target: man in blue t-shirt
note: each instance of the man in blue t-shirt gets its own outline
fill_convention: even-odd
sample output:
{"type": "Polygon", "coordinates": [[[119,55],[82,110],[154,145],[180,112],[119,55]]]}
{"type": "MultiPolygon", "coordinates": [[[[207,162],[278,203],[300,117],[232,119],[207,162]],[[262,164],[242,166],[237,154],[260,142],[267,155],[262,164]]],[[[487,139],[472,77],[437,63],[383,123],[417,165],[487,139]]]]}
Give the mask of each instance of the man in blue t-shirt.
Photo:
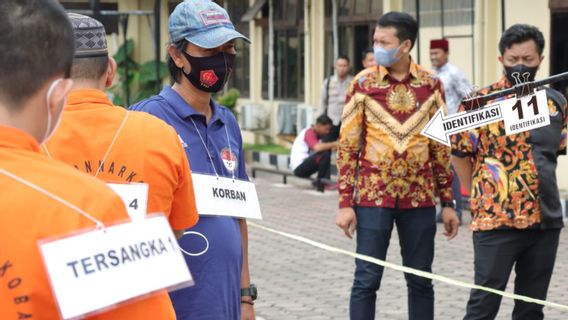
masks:
{"type": "MultiPolygon", "coordinates": [[[[148,112],[162,119],[175,128],[186,151],[193,173],[208,174],[247,180],[241,134],[236,120],[231,111],[212,100],[211,95],[223,88],[231,72],[236,53],[234,43],[236,39],[249,40],[235,30],[225,10],[210,0],[193,0],[180,3],[169,17],[169,34],[172,42],[168,49],[168,65],[170,73],[175,82],[172,87],[165,87],[160,94],[133,105],[130,109],[148,112]]],[[[253,301],[256,297],[256,288],[250,284],[247,255],[247,225],[245,220],[224,216],[201,216],[197,225],[187,231],[185,236],[180,239],[180,245],[186,253],[185,259],[195,280],[195,286],[170,293],[178,319],[254,319],[253,301]]]]}

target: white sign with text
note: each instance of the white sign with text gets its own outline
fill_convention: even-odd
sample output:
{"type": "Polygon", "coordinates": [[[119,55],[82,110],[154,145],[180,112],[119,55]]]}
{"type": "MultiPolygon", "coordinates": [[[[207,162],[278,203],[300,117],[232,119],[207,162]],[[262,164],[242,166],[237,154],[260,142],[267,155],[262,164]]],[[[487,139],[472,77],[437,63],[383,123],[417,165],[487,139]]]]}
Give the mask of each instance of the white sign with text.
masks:
{"type": "Polygon", "coordinates": [[[519,98],[511,98],[499,102],[503,114],[506,133],[508,135],[514,134],[530,130],[549,125],[550,121],[546,90],[540,90],[533,94],[519,98]]]}
{"type": "Polygon", "coordinates": [[[262,219],[259,202],[255,186],[252,182],[203,174],[192,173],[193,186],[195,191],[197,211],[201,215],[206,215],[229,216],[243,218],[262,219]]]}
{"type": "Polygon", "coordinates": [[[165,216],[160,214],[150,216],[140,220],[134,221],[55,240],[40,240],[39,245],[44,263],[62,318],[67,319],[95,313],[125,301],[151,293],[164,288],[176,289],[193,285],[193,280],[178,245],[177,241],[165,216]]]}
{"type": "Polygon", "coordinates": [[[137,220],[144,219],[147,213],[148,193],[148,184],[144,183],[132,183],[124,184],[110,183],[106,183],[114,192],[118,194],[124,203],[126,207],[128,213],[132,220],[137,220]]]}
{"type": "Polygon", "coordinates": [[[424,128],[421,134],[431,139],[444,144],[450,147],[450,140],[448,136],[461,132],[477,128],[494,122],[503,121],[506,132],[506,136],[546,126],[550,124],[549,112],[547,98],[545,90],[539,90],[533,94],[519,98],[516,97],[492,103],[482,107],[473,110],[460,112],[446,117],[442,108],[437,111],[424,128]]]}

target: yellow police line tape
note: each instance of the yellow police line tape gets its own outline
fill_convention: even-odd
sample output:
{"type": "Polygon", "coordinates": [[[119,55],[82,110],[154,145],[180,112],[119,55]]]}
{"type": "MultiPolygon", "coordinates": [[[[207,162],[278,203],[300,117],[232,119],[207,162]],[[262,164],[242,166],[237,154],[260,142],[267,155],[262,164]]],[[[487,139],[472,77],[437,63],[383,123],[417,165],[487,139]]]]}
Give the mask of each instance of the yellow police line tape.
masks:
{"type": "Polygon", "coordinates": [[[568,306],[556,303],[515,294],[464,282],[446,277],[423,271],[387,262],[383,260],[334,247],[300,236],[280,231],[249,221],[246,221],[248,225],[295,240],[299,241],[324,250],[349,256],[395,270],[434,280],[461,287],[481,290],[496,294],[507,298],[520,300],[562,310],[568,310],[568,306]]]}

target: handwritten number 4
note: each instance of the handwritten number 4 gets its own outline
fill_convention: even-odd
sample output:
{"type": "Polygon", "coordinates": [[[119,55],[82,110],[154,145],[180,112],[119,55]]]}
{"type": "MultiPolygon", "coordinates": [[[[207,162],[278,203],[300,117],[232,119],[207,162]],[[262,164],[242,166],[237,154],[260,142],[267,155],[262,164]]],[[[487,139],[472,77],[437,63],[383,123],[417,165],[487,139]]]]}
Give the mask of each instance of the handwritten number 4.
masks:
{"type": "MultiPolygon", "coordinates": [[[[523,120],[524,116],[522,108],[521,100],[519,99],[512,108],[512,110],[517,110],[518,114],[519,120],[523,120]]],[[[536,95],[533,95],[531,99],[528,101],[527,106],[531,106],[532,104],[534,114],[535,116],[539,114],[538,106],[537,104],[536,95]]]]}
{"type": "Polygon", "coordinates": [[[135,210],[139,209],[138,208],[138,204],[137,199],[134,199],[129,205],[129,207],[134,209],[135,210]]]}

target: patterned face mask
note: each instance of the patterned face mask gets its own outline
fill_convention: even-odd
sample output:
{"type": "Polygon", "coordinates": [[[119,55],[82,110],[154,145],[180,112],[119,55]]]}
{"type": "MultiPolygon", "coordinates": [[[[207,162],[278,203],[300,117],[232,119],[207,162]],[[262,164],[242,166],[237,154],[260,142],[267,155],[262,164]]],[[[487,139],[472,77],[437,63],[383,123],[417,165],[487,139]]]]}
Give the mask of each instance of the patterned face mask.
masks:
{"type": "Polygon", "coordinates": [[[207,57],[194,57],[183,51],[182,52],[191,66],[191,72],[187,73],[182,69],[183,73],[190,82],[198,89],[202,91],[214,93],[220,91],[226,83],[231,73],[236,55],[223,52],[207,57]]]}

